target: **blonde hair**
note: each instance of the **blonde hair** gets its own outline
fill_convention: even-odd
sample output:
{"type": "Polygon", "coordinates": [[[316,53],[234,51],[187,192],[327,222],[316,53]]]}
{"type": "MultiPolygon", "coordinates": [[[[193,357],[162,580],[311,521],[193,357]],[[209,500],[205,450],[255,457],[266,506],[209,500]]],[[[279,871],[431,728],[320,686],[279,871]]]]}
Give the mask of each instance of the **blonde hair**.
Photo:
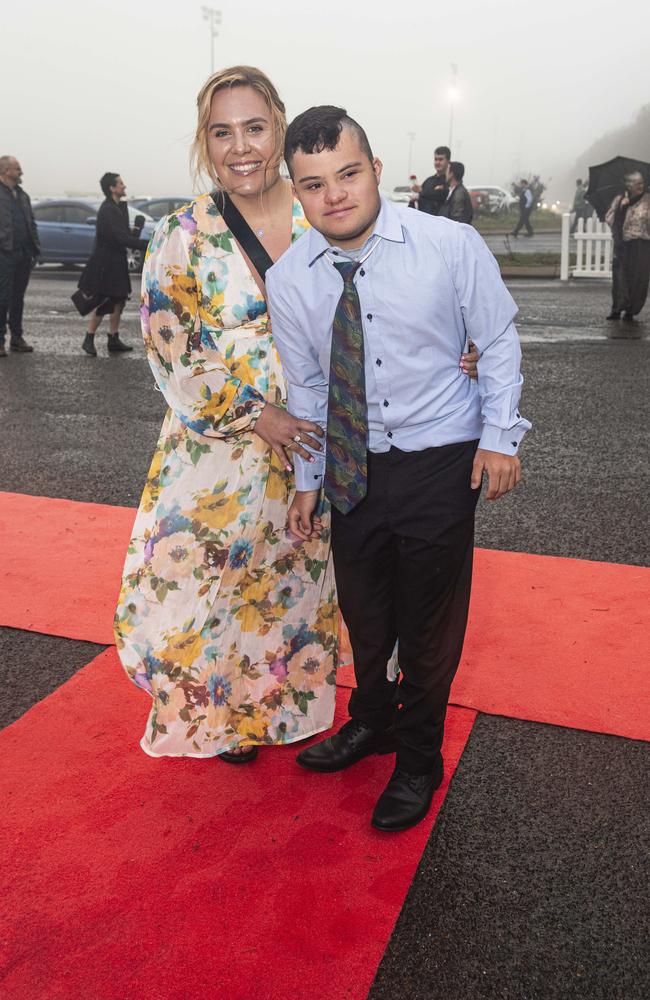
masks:
{"type": "Polygon", "coordinates": [[[285,106],[272,82],[260,69],[248,66],[237,66],[223,69],[211,75],[200,90],[197,99],[197,126],[191,149],[191,162],[192,174],[195,184],[206,174],[219,190],[223,188],[210,157],[208,147],[208,128],[212,99],[215,93],[222,89],[240,86],[248,86],[262,96],[269,108],[274,135],[276,156],[268,166],[273,169],[282,163],[284,138],[287,127],[285,106]]]}

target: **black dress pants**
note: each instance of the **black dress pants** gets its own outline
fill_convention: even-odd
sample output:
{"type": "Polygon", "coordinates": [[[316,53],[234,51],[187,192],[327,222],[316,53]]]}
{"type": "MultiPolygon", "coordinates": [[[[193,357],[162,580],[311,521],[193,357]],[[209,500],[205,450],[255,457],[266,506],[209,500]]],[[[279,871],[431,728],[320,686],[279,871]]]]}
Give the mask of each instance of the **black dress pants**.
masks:
{"type": "Polygon", "coordinates": [[[23,317],[24,299],[32,268],[32,259],[29,255],[9,253],[0,251],[0,342],[4,341],[6,333],[7,321],[11,332],[11,340],[15,342],[21,339],[23,335],[22,321],[23,317]]]}
{"type": "Polygon", "coordinates": [[[347,516],[332,509],[332,548],[340,607],[351,637],[357,686],[350,699],[350,716],[377,730],[395,724],[398,739],[397,764],[412,773],[429,774],[436,765],[442,742],[449,690],[460,659],[466,627],[471,585],[475,509],[480,490],[471,490],[470,479],[477,443],[473,441],[407,453],[393,447],[387,454],[369,454],[368,494],[347,516]],[[397,641],[401,682],[387,680],[387,664],[397,641]]]}
{"type": "Polygon", "coordinates": [[[612,311],[617,312],[625,311],[636,317],[641,311],[647,298],[650,279],[650,240],[635,239],[620,244],[614,249],[612,295],[612,311]]]}
{"type": "Polygon", "coordinates": [[[520,213],[517,225],[514,231],[516,237],[524,226],[526,229],[527,235],[532,237],[534,234],[532,226],[530,222],[530,217],[533,211],[532,206],[529,208],[520,208],[520,213]]]}

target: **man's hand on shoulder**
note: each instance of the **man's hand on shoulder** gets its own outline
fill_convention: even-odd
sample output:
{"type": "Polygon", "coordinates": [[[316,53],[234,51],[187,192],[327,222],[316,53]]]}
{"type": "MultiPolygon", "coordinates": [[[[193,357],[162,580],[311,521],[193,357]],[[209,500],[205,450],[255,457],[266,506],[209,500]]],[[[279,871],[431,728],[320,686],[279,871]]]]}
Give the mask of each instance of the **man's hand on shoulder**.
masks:
{"type": "Polygon", "coordinates": [[[515,456],[510,456],[497,452],[478,448],[476,453],[473,465],[471,480],[471,487],[478,490],[481,486],[483,474],[486,473],[488,477],[488,490],[486,494],[486,500],[496,500],[513,490],[519,482],[521,477],[521,467],[519,458],[515,456]]]}
{"type": "Polygon", "coordinates": [[[320,536],[321,530],[321,519],[313,515],[317,505],[319,496],[319,490],[312,491],[297,491],[289,508],[287,520],[289,532],[305,541],[320,536]]]}

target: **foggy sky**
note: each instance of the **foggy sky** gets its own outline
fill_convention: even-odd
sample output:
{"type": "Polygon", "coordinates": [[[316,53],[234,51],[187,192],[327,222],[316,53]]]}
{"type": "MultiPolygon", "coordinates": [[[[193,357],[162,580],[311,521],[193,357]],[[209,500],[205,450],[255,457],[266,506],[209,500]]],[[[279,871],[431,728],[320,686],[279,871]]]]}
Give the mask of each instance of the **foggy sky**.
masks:
{"type": "MultiPolygon", "coordinates": [[[[342,104],[366,128],[375,153],[384,161],[384,189],[408,181],[409,132],[413,132],[413,171],[422,179],[431,173],[433,146],[449,141],[451,64],[457,64],[459,96],[454,111],[453,157],[466,163],[466,183],[507,185],[516,175],[533,172],[560,177],[586,147],[604,132],[632,120],[640,106],[650,100],[648,3],[632,0],[623,7],[599,0],[548,0],[544,3],[473,0],[444,7],[434,0],[414,0],[407,4],[352,0],[315,4],[305,0],[212,0],[224,19],[215,46],[216,67],[242,63],[257,65],[269,74],[285,101],[289,118],[315,103],[342,104]]],[[[98,178],[106,170],[119,171],[126,181],[129,195],[192,194],[187,155],[195,123],[195,95],[210,71],[210,36],[199,4],[148,0],[63,0],[57,5],[26,0],[4,10],[1,37],[4,90],[1,115],[0,154],[18,155],[24,170],[24,188],[33,196],[99,191],[98,178]]]]}

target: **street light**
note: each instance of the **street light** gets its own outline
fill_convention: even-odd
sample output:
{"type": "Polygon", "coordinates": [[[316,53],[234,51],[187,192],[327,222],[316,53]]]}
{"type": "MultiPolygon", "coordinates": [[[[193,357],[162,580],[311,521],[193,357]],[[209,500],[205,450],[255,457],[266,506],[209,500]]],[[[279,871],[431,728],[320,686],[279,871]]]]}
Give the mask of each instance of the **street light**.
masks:
{"type": "Polygon", "coordinates": [[[460,92],[457,84],[458,68],[457,64],[450,64],[452,72],[452,81],[448,91],[448,96],[450,103],[450,113],[449,136],[448,146],[451,150],[452,147],[454,118],[454,106],[460,95],[460,92]]]}
{"type": "Polygon", "coordinates": [[[408,172],[409,178],[412,174],[412,157],[413,145],[416,135],[414,132],[408,132],[407,135],[409,139],[409,147],[408,168],[408,172]]]}
{"type": "Polygon", "coordinates": [[[214,40],[219,34],[219,29],[222,19],[222,12],[217,9],[203,5],[201,8],[204,20],[209,21],[210,27],[211,61],[211,73],[214,73],[214,40]]]}

